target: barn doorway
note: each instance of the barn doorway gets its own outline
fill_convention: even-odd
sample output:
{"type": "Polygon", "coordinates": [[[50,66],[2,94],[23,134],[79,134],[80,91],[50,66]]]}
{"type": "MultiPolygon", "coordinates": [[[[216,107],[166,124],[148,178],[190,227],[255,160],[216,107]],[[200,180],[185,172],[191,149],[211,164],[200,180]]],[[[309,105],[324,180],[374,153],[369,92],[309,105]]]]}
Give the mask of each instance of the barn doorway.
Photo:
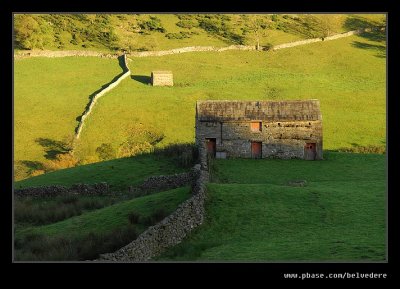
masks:
{"type": "Polygon", "coordinates": [[[251,142],[251,154],[253,159],[260,159],[262,156],[262,143],[260,142],[251,142]]]}
{"type": "Polygon", "coordinates": [[[207,154],[212,156],[213,157],[217,156],[216,155],[216,138],[206,138],[206,144],[207,150],[207,154]]]}
{"type": "Polygon", "coordinates": [[[306,143],[304,147],[304,159],[307,160],[315,160],[316,156],[316,143],[306,143]]]}

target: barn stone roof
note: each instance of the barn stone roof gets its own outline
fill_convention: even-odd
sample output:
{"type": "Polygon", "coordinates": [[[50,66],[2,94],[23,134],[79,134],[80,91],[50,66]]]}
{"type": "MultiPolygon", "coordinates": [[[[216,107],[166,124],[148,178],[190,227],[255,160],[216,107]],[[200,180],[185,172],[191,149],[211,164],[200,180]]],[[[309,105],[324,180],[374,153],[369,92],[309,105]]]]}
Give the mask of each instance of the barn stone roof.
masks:
{"type": "Polygon", "coordinates": [[[322,116],[320,110],[320,105],[319,100],[315,99],[309,100],[298,100],[276,101],[242,101],[220,100],[215,100],[197,101],[196,106],[196,116],[199,121],[239,121],[264,120],[271,121],[322,120],[322,116]]]}

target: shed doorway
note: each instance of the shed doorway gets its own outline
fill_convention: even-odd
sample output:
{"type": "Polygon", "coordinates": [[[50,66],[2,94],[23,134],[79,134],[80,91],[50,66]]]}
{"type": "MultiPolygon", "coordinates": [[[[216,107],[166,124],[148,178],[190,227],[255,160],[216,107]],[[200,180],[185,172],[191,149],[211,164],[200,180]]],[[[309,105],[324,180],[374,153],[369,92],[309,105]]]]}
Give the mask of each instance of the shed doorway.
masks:
{"type": "Polygon", "coordinates": [[[316,156],[316,143],[306,143],[304,147],[304,159],[307,160],[315,160],[316,156]]]}
{"type": "Polygon", "coordinates": [[[207,154],[212,156],[213,157],[217,156],[216,155],[216,138],[206,138],[206,144],[207,150],[207,154]]]}
{"type": "Polygon", "coordinates": [[[262,143],[260,142],[251,142],[251,154],[253,159],[261,159],[262,155],[262,143]]]}

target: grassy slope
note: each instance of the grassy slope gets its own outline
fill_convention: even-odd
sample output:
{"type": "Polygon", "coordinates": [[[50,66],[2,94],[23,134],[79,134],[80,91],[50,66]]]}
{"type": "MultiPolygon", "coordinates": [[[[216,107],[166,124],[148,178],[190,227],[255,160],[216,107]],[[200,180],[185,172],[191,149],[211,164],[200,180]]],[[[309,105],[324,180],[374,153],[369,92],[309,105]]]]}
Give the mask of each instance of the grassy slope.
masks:
{"type": "MultiPolygon", "coordinates": [[[[187,29],[176,26],[179,19],[175,14],[137,14],[131,15],[127,14],[123,14],[124,19],[120,19],[121,14],[117,15],[115,14],[110,16],[110,21],[109,26],[113,28],[120,44],[130,41],[136,49],[144,48],[150,50],[161,50],[177,48],[185,46],[215,46],[220,47],[233,44],[226,40],[208,33],[202,29],[198,28],[187,29]],[[165,33],[151,31],[146,34],[135,33],[132,28],[137,25],[137,21],[144,21],[148,20],[150,16],[157,16],[161,21],[161,25],[166,29],[165,33]],[[178,33],[181,32],[195,32],[199,34],[193,34],[190,38],[178,39],[168,39],[165,35],[169,33],[178,33]]],[[[84,42],[88,47],[82,47],[83,42],[76,45],[71,43],[72,35],[70,32],[64,31],[60,34],[63,39],[64,45],[62,50],[91,50],[107,52],[113,52],[103,43],[95,41],[91,42],[84,42]]],[[[273,29],[269,31],[267,36],[263,37],[261,43],[263,44],[267,43],[278,44],[298,40],[305,37],[273,29]]],[[[240,15],[231,15],[231,21],[233,28],[236,28],[236,33],[241,34],[240,27],[243,27],[240,15]]],[[[58,42],[54,39],[43,47],[49,50],[60,50],[58,42]]],[[[68,18],[78,30],[85,28],[85,24],[76,19],[68,18]]]]}
{"type": "Polygon", "coordinates": [[[363,145],[382,145],[385,141],[386,74],[384,52],[385,43],[373,41],[359,35],[333,41],[323,42],[265,53],[232,51],[223,53],[203,52],[148,58],[133,58],[130,64],[133,77],[122,82],[120,86],[99,101],[82,134],[82,142],[78,150],[83,155],[93,155],[95,148],[105,141],[119,145],[125,138],[124,131],[129,123],[138,122],[161,127],[166,136],[161,145],[176,142],[186,142],[194,140],[195,101],[199,99],[305,99],[318,98],[321,102],[321,108],[324,121],[324,145],[326,149],[336,149],[342,147],[350,147],[354,144],[363,145]],[[145,84],[151,71],[164,68],[174,72],[175,87],[155,87],[145,84]]]}
{"type": "MultiPolygon", "coordinates": [[[[111,14],[109,18],[108,28],[112,27],[119,40],[117,42],[117,47],[128,41],[132,43],[135,49],[144,48],[151,50],[159,50],[176,48],[184,46],[204,45],[223,46],[231,44],[229,41],[208,33],[202,29],[198,28],[187,29],[176,26],[179,19],[176,14],[111,14]],[[150,16],[157,16],[161,21],[162,27],[166,29],[166,33],[154,32],[149,32],[149,34],[141,34],[133,32],[133,27],[137,25],[137,21],[148,20],[150,16]],[[197,32],[199,35],[193,35],[189,38],[181,39],[169,39],[164,36],[168,33],[178,33],[180,32],[197,32]]],[[[282,14],[277,14],[278,21],[270,26],[266,35],[261,37],[261,44],[264,45],[270,43],[274,45],[293,41],[306,38],[303,32],[289,29],[286,33],[273,27],[277,23],[289,23],[293,26],[299,25],[296,21],[292,19],[292,16],[303,18],[304,14],[295,14],[287,17],[282,14]]],[[[385,15],[379,14],[337,14],[334,23],[331,24],[332,33],[338,33],[354,29],[354,27],[346,27],[346,20],[353,17],[361,18],[364,25],[373,22],[381,22],[385,15]]],[[[95,50],[107,52],[111,52],[105,43],[94,41],[86,41],[87,48],[82,47],[83,42],[75,45],[70,42],[72,39],[72,31],[63,30],[59,37],[63,39],[63,50],[95,50]]],[[[242,34],[241,29],[246,21],[242,19],[242,14],[229,14],[231,26],[238,35],[242,34]]],[[[78,20],[75,16],[67,18],[78,31],[86,27],[88,24],[78,20]]],[[[59,50],[57,41],[54,39],[43,47],[50,50],[59,50]]],[[[322,14],[313,14],[318,18],[322,19],[326,16],[322,14]]],[[[96,16],[92,15],[89,17],[93,18],[96,16]]]]}
{"type": "MultiPolygon", "coordinates": [[[[152,32],[148,35],[143,34],[143,35],[129,31],[129,24],[116,25],[116,33],[122,38],[130,37],[130,39],[134,39],[135,45],[138,47],[145,47],[149,50],[163,50],[177,48],[187,46],[208,45],[220,47],[229,45],[227,43],[211,35],[209,35],[203,30],[198,28],[194,28],[190,30],[179,27],[175,25],[179,20],[177,16],[173,14],[156,14],[155,16],[161,20],[162,26],[166,29],[166,33],[156,32],[152,32]],[[168,33],[178,33],[181,32],[195,31],[199,33],[199,35],[193,35],[189,38],[181,39],[169,39],[164,36],[168,33]]],[[[143,14],[139,16],[126,15],[129,22],[135,23],[134,18],[145,20],[149,19],[150,14],[143,14]]],[[[114,18],[115,23],[120,22],[114,18]]]]}
{"type": "Polygon", "coordinates": [[[47,185],[63,185],[68,186],[77,183],[90,183],[107,182],[112,190],[126,190],[129,185],[136,186],[143,182],[145,178],[154,175],[164,175],[182,172],[183,169],[176,167],[174,163],[169,159],[164,157],[157,157],[153,155],[141,155],[130,158],[125,158],[85,165],[74,168],[65,169],[26,179],[15,183],[15,188],[31,187],[47,185]]]}
{"type": "MultiPolygon", "coordinates": [[[[14,233],[17,239],[29,233],[42,233],[49,236],[62,235],[70,237],[85,235],[91,232],[99,233],[109,231],[129,224],[128,217],[129,213],[135,212],[144,217],[148,216],[158,208],[162,208],[167,212],[171,213],[186,199],[190,196],[190,189],[187,187],[183,187],[134,199],[116,204],[105,208],[90,212],[55,223],[47,225],[34,227],[18,230],[14,233]]],[[[143,231],[144,227],[140,227],[139,230],[143,231]]]]}
{"type": "Polygon", "coordinates": [[[198,229],[183,243],[171,249],[159,259],[164,260],[261,260],[268,261],[291,260],[313,260],[317,261],[328,260],[384,260],[385,256],[385,157],[381,155],[366,155],[339,153],[328,153],[325,161],[311,162],[292,160],[283,161],[273,160],[219,160],[215,162],[217,170],[216,177],[225,183],[212,183],[208,185],[210,199],[207,204],[207,220],[203,226],[198,229]],[[307,187],[296,187],[284,186],[287,180],[304,179],[309,182],[307,187]]]}
{"type": "Polygon", "coordinates": [[[44,148],[34,141],[38,138],[47,138],[60,141],[66,136],[73,135],[77,123],[76,118],[82,114],[91,94],[110,81],[122,71],[115,59],[87,57],[68,57],[64,58],[36,58],[16,60],[14,64],[14,154],[15,160],[45,161],[44,148]]]}

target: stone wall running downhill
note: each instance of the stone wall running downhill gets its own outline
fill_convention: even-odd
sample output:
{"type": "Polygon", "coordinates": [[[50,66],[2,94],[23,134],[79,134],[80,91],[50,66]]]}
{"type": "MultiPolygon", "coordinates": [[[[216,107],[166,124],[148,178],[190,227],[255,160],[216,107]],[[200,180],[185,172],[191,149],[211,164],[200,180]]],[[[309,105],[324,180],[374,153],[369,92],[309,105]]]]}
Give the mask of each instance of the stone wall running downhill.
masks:
{"type": "Polygon", "coordinates": [[[103,181],[102,183],[92,184],[75,184],[68,188],[63,186],[55,185],[46,186],[40,187],[34,187],[19,189],[14,189],[14,196],[18,198],[25,197],[52,197],[64,195],[101,195],[110,194],[109,185],[103,181]]]}
{"type": "Polygon", "coordinates": [[[124,69],[126,72],[120,76],[117,80],[111,83],[105,88],[95,95],[91,100],[90,104],[88,108],[82,116],[77,128],[75,137],[77,138],[75,139],[79,139],[81,133],[84,126],[85,119],[89,116],[93,109],[98,99],[105,94],[120,84],[121,81],[129,76],[130,76],[131,73],[127,64],[127,59],[125,54],[124,53],[123,57],[125,69],[124,69]]]}
{"type": "Polygon", "coordinates": [[[184,202],[170,215],[154,226],[150,227],[131,243],[113,253],[102,254],[96,261],[143,262],[148,261],[152,258],[160,254],[168,248],[179,243],[195,228],[203,223],[205,216],[205,211],[204,204],[206,197],[206,184],[209,179],[206,157],[205,148],[201,148],[199,153],[201,162],[193,167],[191,174],[193,176],[191,188],[192,192],[192,197],[184,202]]]}

